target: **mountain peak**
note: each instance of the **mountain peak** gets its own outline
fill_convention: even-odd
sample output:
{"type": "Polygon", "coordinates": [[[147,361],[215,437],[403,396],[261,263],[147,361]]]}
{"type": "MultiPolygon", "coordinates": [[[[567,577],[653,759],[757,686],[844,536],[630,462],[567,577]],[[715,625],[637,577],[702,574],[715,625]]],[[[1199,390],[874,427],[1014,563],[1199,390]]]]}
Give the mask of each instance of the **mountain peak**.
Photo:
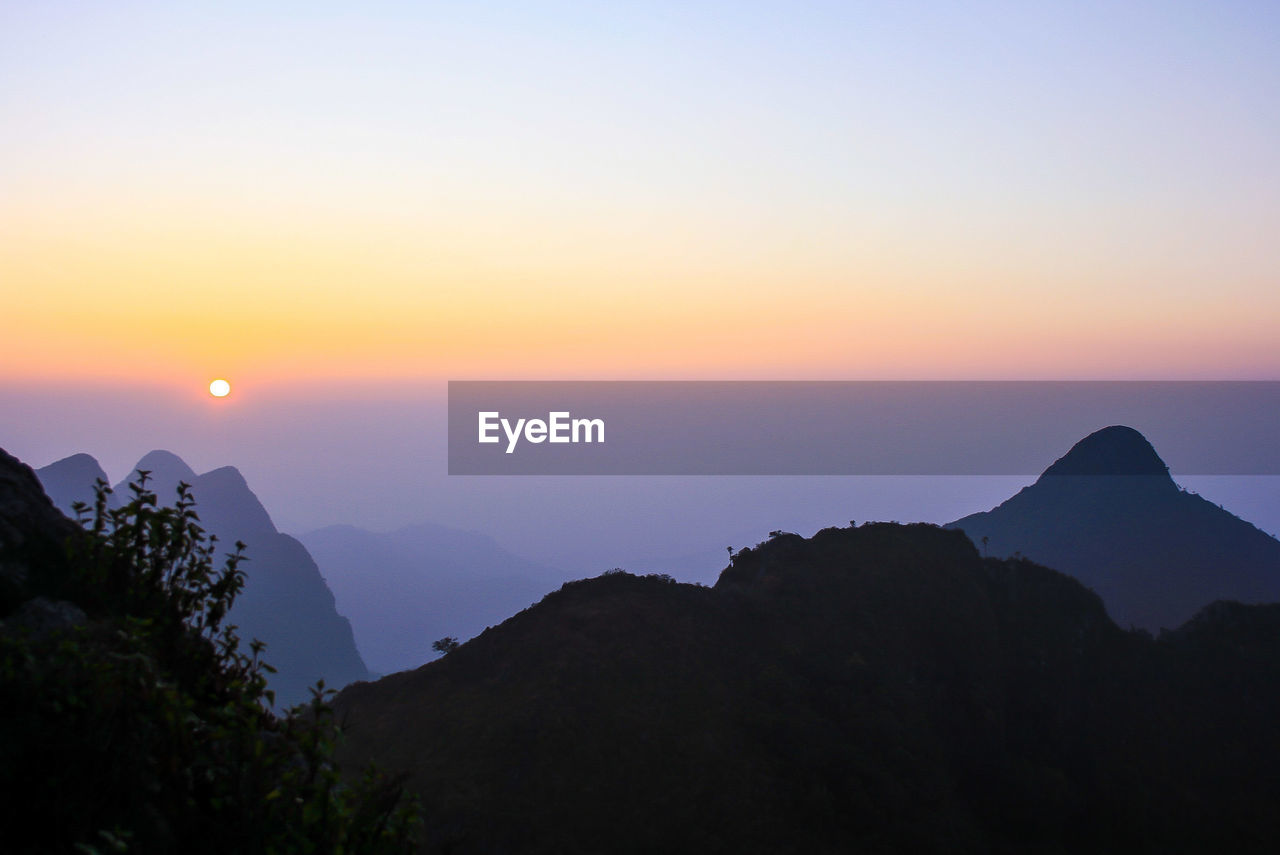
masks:
{"type": "Polygon", "coordinates": [[[167,450],[153,450],[142,457],[130,471],[128,476],[114,486],[115,493],[125,502],[129,501],[132,495],[128,486],[137,479],[139,470],[150,472],[148,487],[164,505],[172,502],[179,482],[193,483],[196,477],[195,473],[181,457],[167,450]]]}
{"type": "Polygon", "coordinates": [[[136,473],[140,471],[147,471],[151,473],[153,483],[160,482],[166,483],[171,482],[175,485],[179,481],[190,483],[195,480],[196,474],[182,458],[172,452],[165,450],[153,450],[144,455],[130,472],[130,477],[125,481],[130,481],[136,478],[136,473]]]}
{"type": "Polygon", "coordinates": [[[88,472],[95,474],[102,471],[99,462],[91,455],[81,452],[60,459],[40,469],[51,470],[55,468],[72,470],[73,469],[88,472]]]}
{"type": "Polygon", "coordinates": [[[1081,440],[1046,470],[1041,477],[1065,475],[1074,476],[1131,475],[1168,477],[1168,468],[1147,439],[1138,430],[1125,426],[1115,425],[1098,430],[1081,440]]]}
{"type": "Polygon", "coordinates": [[[78,453],[54,462],[37,470],[36,474],[45,490],[58,508],[71,517],[75,517],[74,504],[79,501],[91,505],[95,502],[95,482],[100,479],[105,483],[109,480],[97,460],[87,453],[78,453]]]}
{"type": "Polygon", "coordinates": [[[248,484],[242,473],[234,466],[226,465],[205,473],[199,477],[202,484],[216,485],[220,489],[230,491],[244,491],[249,490],[248,484]]]}
{"type": "Polygon", "coordinates": [[[251,536],[278,533],[276,528],[264,506],[250,488],[242,474],[235,466],[224,466],[199,475],[192,483],[197,512],[206,528],[224,535],[248,540],[251,536]]]}

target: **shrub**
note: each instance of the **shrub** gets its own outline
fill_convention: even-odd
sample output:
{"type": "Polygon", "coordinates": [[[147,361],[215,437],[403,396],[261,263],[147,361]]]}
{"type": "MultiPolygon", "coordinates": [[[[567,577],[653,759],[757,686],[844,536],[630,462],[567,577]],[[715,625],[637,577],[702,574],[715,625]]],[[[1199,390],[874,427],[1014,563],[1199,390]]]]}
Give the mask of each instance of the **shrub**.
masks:
{"type": "Polygon", "coordinates": [[[280,716],[273,714],[260,641],[242,650],[234,626],[223,623],[244,582],[242,543],[218,560],[216,540],[201,529],[188,485],[179,485],[177,506],[161,509],[142,472],[125,507],[109,509],[106,484],[98,484],[95,505],[76,508],[87,535],[68,544],[70,577],[59,593],[85,613],[82,622],[38,631],[11,620],[0,633],[0,682],[6,702],[0,709],[0,783],[11,820],[6,843],[34,851],[237,852],[402,852],[411,850],[419,821],[415,807],[403,797],[400,782],[371,770],[354,783],[344,782],[332,757],[340,735],[322,682],[313,689],[313,699],[280,716]]]}
{"type": "Polygon", "coordinates": [[[446,655],[454,651],[460,646],[460,642],[454,637],[449,636],[439,639],[432,643],[432,650],[441,654],[446,655]]]}

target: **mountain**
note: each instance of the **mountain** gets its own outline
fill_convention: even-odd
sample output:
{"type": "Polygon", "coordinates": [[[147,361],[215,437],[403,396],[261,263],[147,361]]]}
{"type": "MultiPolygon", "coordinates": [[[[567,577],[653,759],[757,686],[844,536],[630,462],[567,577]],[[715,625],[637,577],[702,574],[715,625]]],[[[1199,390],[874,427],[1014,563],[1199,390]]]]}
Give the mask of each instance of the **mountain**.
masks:
{"type": "Polygon", "coordinates": [[[298,536],[320,565],[343,613],[351,620],[358,645],[371,669],[388,673],[418,666],[434,656],[430,643],[445,636],[466,640],[534,602],[565,578],[557,571],[507,552],[488,536],[431,524],[421,524],[386,533],[376,533],[349,526],[332,526],[298,536]]]}
{"type": "Polygon", "coordinates": [[[924,525],[874,524],[821,531],[810,539],[784,533],[735,555],[713,589],[617,572],[570,584],[433,663],[343,690],[334,704],[346,727],[345,762],[372,760],[403,773],[426,807],[429,853],[716,852],[1265,852],[1280,844],[1276,767],[1280,758],[1280,606],[1215,605],[1161,640],[1117,628],[1095,594],[1065,575],[1019,559],[983,558],[963,533],[924,525]]]}
{"type": "Polygon", "coordinates": [[[8,619],[14,612],[40,598],[58,597],[67,569],[66,542],[83,534],[80,527],[64,516],[45,493],[34,471],[28,466],[0,449],[0,618],[8,619]]]}
{"type": "Polygon", "coordinates": [[[138,472],[146,470],[149,474],[148,485],[162,503],[174,497],[179,483],[193,484],[198,476],[177,454],[164,450],[154,450],[143,456],[133,468],[127,478],[123,479],[113,487],[117,496],[127,501],[129,495],[128,484],[137,477],[138,472]]]}
{"type": "Polygon", "coordinates": [[[1113,425],[1089,435],[1048,468],[1037,481],[991,511],[970,515],[948,525],[963,530],[992,556],[1020,554],[1070,574],[1100,594],[1110,615],[1123,626],[1138,626],[1152,631],[1180,625],[1206,604],[1219,599],[1251,603],[1280,601],[1280,542],[1206,499],[1179,488],[1151,444],[1136,429],[1113,425]]]}
{"type": "MultiPolygon", "coordinates": [[[[357,649],[349,622],[336,609],[334,598],[307,550],[295,539],[276,530],[271,518],[236,468],[228,466],[198,475],[178,456],[168,451],[151,451],[140,460],[128,477],[114,487],[114,500],[129,501],[129,483],[140,469],[150,472],[149,486],[163,504],[175,499],[178,482],[190,483],[201,526],[218,537],[222,551],[230,551],[237,540],[246,543],[246,585],[230,612],[230,620],[238,626],[242,642],[260,639],[267,645],[263,658],[278,670],[269,680],[281,707],[309,699],[311,686],[321,677],[332,688],[371,676],[357,649]]],[[[89,455],[76,455],[36,471],[42,482],[48,478],[61,509],[69,511],[69,500],[83,495],[72,476],[87,476],[89,486],[102,470],[89,455]]]]}
{"type": "Polygon", "coordinates": [[[325,706],[305,705],[279,715],[270,711],[263,665],[237,655],[226,608],[235,591],[229,567],[207,550],[207,542],[185,516],[139,502],[88,532],[58,511],[31,469],[0,450],[0,699],[0,787],[5,806],[6,853],[131,851],[140,853],[313,852],[412,852],[412,817],[400,809],[398,784],[370,771],[354,788],[339,779],[331,756],[341,733],[325,706]]]}
{"type": "MultiPolygon", "coordinates": [[[[95,501],[94,484],[99,480],[109,484],[108,477],[94,457],[84,453],[79,453],[42,467],[38,472],[39,482],[53,503],[74,518],[73,505],[79,501],[91,507],[95,501]]],[[[118,496],[112,495],[111,500],[118,500],[118,496]]]]}

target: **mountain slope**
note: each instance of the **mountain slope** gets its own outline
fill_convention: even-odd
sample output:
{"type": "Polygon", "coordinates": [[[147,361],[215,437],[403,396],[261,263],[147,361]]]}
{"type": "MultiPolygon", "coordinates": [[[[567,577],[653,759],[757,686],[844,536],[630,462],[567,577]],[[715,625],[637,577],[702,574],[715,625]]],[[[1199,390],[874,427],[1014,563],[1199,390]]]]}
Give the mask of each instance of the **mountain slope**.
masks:
{"type": "MultiPolygon", "coordinates": [[[[161,502],[174,499],[178,482],[190,483],[202,527],[217,536],[224,551],[230,551],[237,540],[246,543],[246,586],[232,608],[230,620],[239,626],[239,635],[245,643],[257,638],[268,644],[263,658],[278,670],[269,680],[281,706],[309,699],[309,688],[321,677],[332,688],[370,677],[357,649],[349,622],[336,611],[335,602],[311,556],[297,540],[277,531],[268,514],[235,467],[225,467],[198,475],[174,453],[154,450],[143,457],[128,477],[114,487],[116,501],[129,499],[128,482],[140,469],[151,472],[149,484],[161,502]]],[[[66,499],[82,494],[68,473],[83,477],[102,470],[90,456],[80,454],[36,471],[42,480],[47,477],[58,488],[59,504],[67,511],[66,499]]]]}
{"type": "MultiPolygon", "coordinates": [[[[87,454],[79,453],[54,462],[35,471],[48,497],[65,513],[74,518],[73,505],[78,502],[91,506],[95,500],[94,483],[99,480],[109,484],[108,477],[95,458],[87,454]]],[[[118,496],[112,496],[111,500],[117,500],[118,496]]]]}
{"type": "Polygon", "coordinates": [[[370,775],[367,786],[345,787],[333,773],[332,748],[340,734],[322,705],[279,716],[266,711],[266,682],[260,666],[234,654],[235,637],[223,622],[236,591],[235,563],[216,560],[185,514],[155,507],[154,495],[102,518],[87,532],[57,511],[31,469],[0,450],[0,698],[0,791],[5,794],[5,853],[130,851],[144,853],[311,852],[408,852],[412,822],[399,810],[396,784],[370,775]]]}
{"type": "Polygon", "coordinates": [[[1254,603],[1280,601],[1280,542],[1214,504],[1178,488],[1152,446],[1134,429],[1113,425],[1080,441],[1030,486],[991,511],[973,514],[948,525],[965,531],[991,555],[1008,556],[1016,552],[1070,574],[1100,594],[1113,618],[1120,624],[1140,626],[1153,631],[1182,624],[1200,608],[1217,599],[1254,603]]]}
{"type": "Polygon", "coordinates": [[[558,572],[507,552],[485,535],[424,523],[385,533],[375,533],[349,526],[333,526],[300,535],[300,540],[319,563],[343,613],[351,620],[360,649],[370,667],[384,674],[417,666],[434,656],[429,644],[446,635],[466,640],[539,599],[562,578],[558,572]]]}
{"type": "Polygon", "coordinates": [[[0,448],[0,617],[6,616],[26,602],[39,597],[60,597],[60,589],[69,571],[66,543],[82,534],[80,527],[63,515],[43,490],[35,471],[0,448]]]}
{"type": "Polygon", "coordinates": [[[1224,603],[1165,641],[1123,632],[1108,619],[1097,596],[1062,574],[1022,561],[982,559],[964,534],[929,526],[874,525],[821,531],[811,539],[785,534],[736,555],[713,589],[618,573],[570,584],[434,663],[342,691],[336,705],[347,724],[346,760],[374,760],[405,772],[428,808],[429,851],[542,853],[683,851],[784,852],[945,852],[1269,850],[1280,838],[1272,806],[1280,785],[1270,771],[1280,759],[1277,609],[1224,603]]]}

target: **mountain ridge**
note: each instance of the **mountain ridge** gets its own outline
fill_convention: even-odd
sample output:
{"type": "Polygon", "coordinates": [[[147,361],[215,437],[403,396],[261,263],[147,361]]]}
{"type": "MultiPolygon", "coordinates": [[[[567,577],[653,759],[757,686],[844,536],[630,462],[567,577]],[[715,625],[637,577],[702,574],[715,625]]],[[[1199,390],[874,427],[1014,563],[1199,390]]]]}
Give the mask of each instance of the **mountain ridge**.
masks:
{"type": "Polygon", "coordinates": [[[432,664],[343,690],[334,705],[347,724],[346,760],[375,760],[405,773],[433,816],[426,852],[644,852],[667,846],[737,852],[820,851],[1019,852],[1023,851],[1198,852],[1212,846],[1261,852],[1280,835],[1270,804],[1280,790],[1269,765],[1280,761],[1280,737],[1271,723],[1280,711],[1280,608],[1223,603],[1208,607],[1180,632],[1159,640],[1115,626],[1098,595],[1062,573],[1019,559],[983,558],[964,532],[923,525],[874,524],[821,530],[810,539],[783,533],[736,554],[713,588],[618,572],[569,583],[432,664]],[[1251,698],[1247,716],[1234,713],[1243,696],[1251,698]]]}
{"type": "Polygon", "coordinates": [[[1101,594],[1112,616],[1121,624],[1141,627],[1153,632],[1181,625],[1207,603],[1221,599],[1255,603],[1280,601],[1280,541],[1216,505],[1179,487],[1154,449],[1137,430],[1114,425],[1089,435],[1044,471],[1036,481],[991,510],[972,514],[946,525],[964,531],[989,554],[999,556],[1021,554],[1072,575],[1101,594]]]}
{"type": "MultiPolygon", "coordinates": [[[[53,462],[39,469],[38,479],[44,490],[57,507],[70,516],[74,517],[73,505],[78,502],[92,506],[95,499],[94,484],[98,481],[109,484],[108,476],[94,457],[85,453],[77,453],[53,462]]],[[[108,498],[111,503],[118,503],[118,498],[114,495],[108,498]]]]}

